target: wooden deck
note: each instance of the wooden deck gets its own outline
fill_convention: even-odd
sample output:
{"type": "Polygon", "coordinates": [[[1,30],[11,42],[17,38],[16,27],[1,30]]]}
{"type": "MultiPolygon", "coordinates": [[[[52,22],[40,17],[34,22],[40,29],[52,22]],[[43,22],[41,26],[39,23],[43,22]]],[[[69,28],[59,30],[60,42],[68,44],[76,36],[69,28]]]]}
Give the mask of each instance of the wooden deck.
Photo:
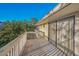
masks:
{"type": "Polygon", "coordinates": [[[31,35],[29,34],[29,37],[31,37],[31,39],[30,40],[27,40],[27,44],[25,46],[23,51],[22,56],[64,56],[65,54],[63,54],[64,53],[53,45],[51,43],[49,43],[49,41],[47,41],[45,37],[39,37],[40,36],[36,37],[36,34],[35,33],[32,33],[31,35]],[[34,38],[32,39],[32,35],[34,38]],[[36,38],[35,38],[36,37],[36,38]]]}

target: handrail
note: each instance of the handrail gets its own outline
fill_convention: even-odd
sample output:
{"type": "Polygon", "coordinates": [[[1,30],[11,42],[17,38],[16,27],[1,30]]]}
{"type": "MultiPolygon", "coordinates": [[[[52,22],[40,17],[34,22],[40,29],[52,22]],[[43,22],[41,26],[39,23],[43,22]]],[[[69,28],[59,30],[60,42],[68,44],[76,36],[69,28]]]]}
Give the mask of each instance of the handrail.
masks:
{"type": "Polygon", "coordinates": [[[38,34],[38,35],[43,36],[41,37],[45,36],[45,33],[37,29],[35,30],[38,34]],[[39,32],[40,33],[38,33],[38,32],[39,32]]]}
{"type": "Polygon", "coordinates": [[[26,35],[27,37],[26,32],[22,34],[16,38],[12,41],[1,48],[0,49],[0,56],[16,56],[20,55],[23,49],[23,47],[24,47],[27,40],[26,37],[26,35]]]}

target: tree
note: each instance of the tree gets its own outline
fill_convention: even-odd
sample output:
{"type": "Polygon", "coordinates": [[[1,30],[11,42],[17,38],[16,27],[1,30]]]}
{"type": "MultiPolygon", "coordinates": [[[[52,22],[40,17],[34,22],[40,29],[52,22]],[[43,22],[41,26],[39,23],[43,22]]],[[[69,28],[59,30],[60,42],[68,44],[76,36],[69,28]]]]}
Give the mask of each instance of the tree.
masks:
{"type": "Polygon", "coordinates": [[[31,24],[34,25],[37,23],[37,19],[36,18],[32,18],[31,24]]]}

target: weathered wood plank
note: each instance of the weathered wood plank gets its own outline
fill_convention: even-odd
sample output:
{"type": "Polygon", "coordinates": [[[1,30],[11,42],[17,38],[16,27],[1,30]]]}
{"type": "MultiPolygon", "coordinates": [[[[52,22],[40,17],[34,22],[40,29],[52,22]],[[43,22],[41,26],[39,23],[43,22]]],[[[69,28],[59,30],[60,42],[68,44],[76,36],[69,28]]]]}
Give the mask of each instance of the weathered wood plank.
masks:
{"type": "MultiPolygon", "coordinates": [[[[40,38],[40,37],[34,37],[35,36],[36,36],[35,33],[34,34],[32,33],[32,34],[30,33],[29,35],[31,34],[32,36],[28,36],[31,37],[30,40],[27,40],[27,43],[24,49],[23,56],[58,56],[59,55],[59,56],[63,56],[63,52],[61,51],[56,47],[47,41],[47,39],[45,39],[45,37],[40,38]],[[32,38],[34,38],[32,39],[32,38]],[[33,37],[32,37],[33,36],[33,37]]],[[[64,54],[65,55],[65,54],[64,54]]]]}

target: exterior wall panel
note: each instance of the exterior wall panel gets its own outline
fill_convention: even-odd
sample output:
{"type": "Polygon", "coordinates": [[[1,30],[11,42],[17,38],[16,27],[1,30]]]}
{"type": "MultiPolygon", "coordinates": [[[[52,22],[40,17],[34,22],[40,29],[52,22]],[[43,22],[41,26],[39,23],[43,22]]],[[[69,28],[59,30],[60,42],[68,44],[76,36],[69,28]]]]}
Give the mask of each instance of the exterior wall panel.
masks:
{"type": "Polygon", "coordinates": [[[50,30],[49,30],[49,34],[51,35],[49,37],[51,42],[53,40],[55,43],[54,44],[56,44],[56,41],[57,41],[57,44],[60,44],[58,45],[59,48],[62,49],[64,52],[68,54],[69,53],[69,50],[73,51],[73,45],[74,43],[73,43],[73,40],[74,38],[73,38],[73,20],[74,20],[74,17],[69,17],[70,18],[62,19],[63,20],[57,21],[57,22],[52,22],[52,23],[50,23],[50,30]],[[61,46],[65,47],[65,48],[63,48],[61,46]],[[68,50],[64,49],[67,48],[68,50]],[[59,45],[61,45],[60,47],[59,45]],[[57,26],[56,26],[57,23],[57,26]],[[56,28],[56,27],[58,27],[56,28]]]}
{"type": "Polygon", "coordinates": [[[78,56],[79,54],[79,15],[76,15],[75,20],[75,52],[78,56]]]}
{"type": "Polygon", "coordinates": [[[53,44],[55,44],[56,40],[56,23],[51,23],[50,26],[50,31],[49,36],[50,34],[49,38],[54,41],[53,44]]]}

